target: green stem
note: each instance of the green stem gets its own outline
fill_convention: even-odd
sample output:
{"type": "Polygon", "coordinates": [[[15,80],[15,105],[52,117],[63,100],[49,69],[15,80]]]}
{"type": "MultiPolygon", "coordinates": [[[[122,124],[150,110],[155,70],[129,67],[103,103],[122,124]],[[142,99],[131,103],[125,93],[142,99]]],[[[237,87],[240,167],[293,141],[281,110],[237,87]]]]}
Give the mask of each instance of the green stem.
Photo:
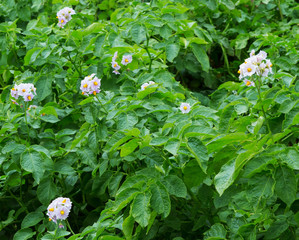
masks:
{"type": "Polygon", "coordinates": [[[280,15],[281,19],[282,20],[283,20],[283,16],[280,4],[280,0],[277,0],[277,3],[280,15]]]}
{"type": "Polygon", "coordinates": [[[25,105],[27,105],[25,101],[24,104],[24,112],[25,122],[27,127],[28,137],[28,143],[30,143],[30,131],[27,119],[27,113],[26,108],[27,106],[25,105]]]}
{"type": "Polygon", "coordinates": [[[108,114],[107,110],[105,109],[102,103],[96,94],[95,96],[103,109],[106,114],[108,114]]]}
{"type": "Polygon", "coordinates": [[[84,78],[82,77],[82,73],[81,70],[79,70],[76,64],[74,64],[76,63],[72,61],[71,57],[69,52],[68,51],[68,56],[69,60],[73,65],[75,69],[78,73],[80,78],[84,78]]]}
{"type": "Polygon", "coordinates": [[[149,71],[148,69],[149,73],[151,73],[152,61],[152,59],[148,48],[149,44],[149,37],[147,34],[146,37],[147,41],[146,39],[146,45],[145,49],[149,57],[149,62],[150,60],[149,65],[149,71]]]}
{"type": "Polygon", "coordinates": [[[261,85],[261,80],[260,76],[256,82],[257,83],[258,83],[257,85],[256,83],[258,92],[260,103],[261,101],[261,106],[262,112],[264,116],[265,120],[268,130],[268,131],[272,136],[272,134],[269,124],[266,113],[263,106],[263,100],[262,98],[260,89],[261,85]]]}
{"type": "Polygon", "coordinates": [[[74,236],[75,234],[72,229],[67,219],[66,218],[66,223],[69,229],[74,236]]]}

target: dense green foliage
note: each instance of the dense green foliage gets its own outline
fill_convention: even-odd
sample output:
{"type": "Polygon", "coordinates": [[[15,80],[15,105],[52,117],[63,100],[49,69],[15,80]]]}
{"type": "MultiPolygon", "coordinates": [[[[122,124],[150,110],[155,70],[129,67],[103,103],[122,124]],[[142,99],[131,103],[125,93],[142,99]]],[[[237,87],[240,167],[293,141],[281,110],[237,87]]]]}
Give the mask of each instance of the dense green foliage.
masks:
{"type": "Polygon", "coordinates": [[[0,239],[70,239],[103,240],[132,239],[234,239],[269,239],[292,240],[299,236],[299,193],[298,189],[299,163],[298,139],[299,133],[299,85],[298,76],[299,7],[294,0],[239,0],[204,1],[178,0],[129,1],[125,0],[3,0],[0,4],[0,185],[0,239]],[[238,78],[239,65],[247,58],[251,49],[266,51],[273,64],[273,74],[262,78],[262,86],[248,87],[238,78]],[[64,222],[64,228],[59,228],[45,216],[49,203],[58,196],[70,198],[73,204],[68,220],[69,226],[64,222]],[[32,101],[13,104],[10,93],[15,84],[34,83],[37,95],[32,101]],[[101,93],[89,96],[82,95],[80,89],[81,80],[94,73],[101,79],[101,93]],[[71,7],[77,12],[64,28],[57,27],[56,13],[64,7],[71,7]],[[111,60],[117,50],[119,64],[123,55],[132,55],[133,61],[119,70],[119,75],[114,75],[111,60]],[[183,114],[179,109],[182,102],[191,104],[191,112],[183,114]],[[140,86],[151,81],[156,82],[142,91],[140,86]]]}

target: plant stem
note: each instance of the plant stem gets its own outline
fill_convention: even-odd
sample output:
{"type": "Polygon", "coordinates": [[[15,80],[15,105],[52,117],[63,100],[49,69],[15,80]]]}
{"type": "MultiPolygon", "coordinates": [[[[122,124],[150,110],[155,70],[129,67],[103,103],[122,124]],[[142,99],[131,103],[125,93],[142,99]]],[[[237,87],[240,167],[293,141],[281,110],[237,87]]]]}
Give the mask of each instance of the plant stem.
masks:
{"type": "Polygon", "coordinates": [[[66,218],[66,223],[69,229],[74,236],[75,234],[72,229],[67,219],[66,218]]]}
{"type": "Polygon", "coordinates": [[[28,137],[28,141],[30,144],[30,131],[27,119],[26,104],[26,102],[24,102],[24,112],[25,122],[27,127],[28,137]]]}
{"type": "Polygon", "coordinates": [[[261,106],[262,112],[264,116],[265,120],[268,130],[268,131],[272,136],[272,134],[269,124],[266,113],[263,106],[263,100],[262,98],[260,89],[261,85],[261,78],[259,77],[257,81],[256,80],[256,84],[258,81],[257,88],[259,97],[260,103],[261,101],[261,106]]]}
{"type": "Polygon", "coordinates": [[[69,51],[68,53],[69,61],[72,63],[75,69],[79,74],[79,77],[82,78],[82,74],[81,70],[79,70],[76,64],[74,64],[76,63],[72,61],[69,51]]]}
{"type": "Polygon", "coordinates": [[[149,73],[151,73],[152,59],[148,48],[149,44],[149,37],[147,34],[146,37],[147,41],[146,39],[146,45],[145,50],[146,50],[149,57],[149,62],[150,60],[149,65],[149,71],[148,69],[149,73]]]}
{"type": "Polygon", "coordinates": [[[95,96],[103,109],[106,114],[108,114],[108,113],[104,107],[102,103],[96,94],[95,96]]]}

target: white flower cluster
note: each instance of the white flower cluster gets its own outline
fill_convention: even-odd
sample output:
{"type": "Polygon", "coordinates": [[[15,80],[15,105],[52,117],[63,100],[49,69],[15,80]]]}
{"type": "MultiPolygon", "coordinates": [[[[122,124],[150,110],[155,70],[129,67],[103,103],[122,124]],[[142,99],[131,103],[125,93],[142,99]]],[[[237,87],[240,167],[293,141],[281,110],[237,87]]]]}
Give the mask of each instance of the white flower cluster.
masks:
{"type": "MultiPolygon", "coordinates": [[[[20,96],[23,97],[23,98],[25,102],[32,101],[36,94],[36,89],[33,84],[29,83],[23,83],[18,85],[16,84],[11,90],[11,96],[15,99],[17,100],[20,96]]],[[[13,99],[13,103],[17,104],[18,103],[14,100],[13,99]]]]}
{"type": "Polygon", "coordinates": [[[91,74],[91,75],[84,78],[81,82],[81,84],[80,89],[83,95],[87,95],[91,94],[95,95],[100,92],[101,80],[96,77],[95,74],[91,74]]]}
{"type": "Polygon", "coordinates": [[[59,27],[62,28],[66,25],[66,23],[70,21],[72,19],[72,15],[76,14],[75,13],[75,12],[72,8],[66,7],[57,12],[58,24],[59,27]]]}
{"type": "Polygon", "coordinates": [[[53,200],[50,204],[47,209],[47,214],[49,217],[49,221],[57,222],[57,220],[65,220],[68,216],[70,212],[72,205],[72,203],[69,198],[59,197],[57,199],[53,200]]]}
{"type": "Polygon", "coordinates": [[[141,85],[141,91],[145,90],[148,86],[153,85],[156,83],[152,81],[149,81],[149,83],[145,83],[141,85]]]}
{"type": "MultiPolygon", "coordinates": [[[[113,70],[114,69],[113,73],[118,74],[120,74],[118,70],[121,68],[119,64],[116,61],[116,60],[118,56],[118,54],[117,50],[114,54],[114,56],[112,58],[112,62],[111,62],[113,70]]],[[[132,56],[130,55],[123,55],[122,59],[121,64],[125,66],[126,65],[127,65],[132,62],[132,56]]]]}
{"type": "MultiPolygon", "coordinates": [[[[254,50],[252,50],[250,54],[250,58],[247,58],[244,63],[241,64],[238,73],[240,74],[239,79],[241,79],[245,77],[249,77],[254,75],[255,74],[259,76],[264,76],[264,77],[268,76],[269,73],[272,73],[272,63],[267,59],[267,53],[263,51],[260,51],[256,56],[254,50]]],[[[246,86],[254,86],[249,83],[248,82],[244,84],[248,85],[246,86]]]]}
{"type": "Polygon", "coordinates": [[[181,112],[185,114],[185,113],[189,113],[191,109],[191,108],[190,104],[186,103],[181,103],[180,108],[181,112]]]}

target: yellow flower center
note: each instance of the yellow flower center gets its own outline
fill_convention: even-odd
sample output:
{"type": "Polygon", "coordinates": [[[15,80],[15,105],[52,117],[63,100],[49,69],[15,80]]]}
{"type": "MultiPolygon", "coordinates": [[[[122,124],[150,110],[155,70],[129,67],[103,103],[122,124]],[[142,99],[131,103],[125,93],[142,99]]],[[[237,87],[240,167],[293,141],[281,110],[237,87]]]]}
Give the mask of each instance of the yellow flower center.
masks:
{"type": "Polygon", "coordinates": [[[125,62],[129,62],[129,60],[127,59],[125,59],[125,62]]]}
{"type": "Polygon", "coordinates": [[[250,72],[253,70],[251,68],[247,68],[247,71],[250,72]]]}
{"type": "Polygon", "coordinates": [[[88,85],[86,84],[85,83],[83,87],[86,88],[87,88],[88,85]]]}
{"type": "Polygon", "coordinates": [[[50,219],[49,217],[49,221],[52,221],[51,217],[50,219]]]}
{"type": "Polygon", "coordinates": [[[96,91],[93,91],[93,94],[96,95],[96,91]]]}
{"type": "Polygon", "coordinates": [[[42,113],[42,116],[45,116],[45,113],[42,113]]]}
{"type": "Polygon", "coordinates": [[[245,63],[246,64],[247,64],[246,60],[245,63]]]}
{"type": "Polygon", "coordinates": [[[238,71],[239,75],[241,73],[239,69],[238,71]]]}
{"type": "Polygon", "coordinates": [[[61,202],[64,203],[66,202],[66,199],[65,199],[61,202]]]}
{"type": "Polygon", "coordinates": [[[62,19],[61,22],[62,23],[65,21],[62,19]]]}
{"type": "Polygon", "coordinates": [[[15,88],[12,88],[13,91],[15,91],[15,88]]]}
{"type": "Polygon", "coordinates": [[[22,89],[22,92],[26,92],[26,90],[24,89],[22,89]]]}
{"type": "Polygon", "coordinates": [[[50,208],[49,211],[53,212],[54,210],[54,208],[50,208]]]}
{"type": "Polygon", "coordinates": [[[187,106],[184,106],[183,109],[186,110],[187,110],[187,106]]]}
{"type": "Polygon", "coordinates": [[[144,90],[145,89],[149,86],[145,85],[147,86],[144,86],[144,90]]]}
{"type": "Polygon", "coordinates": [[[82,95],[84,95],[84,92],[82,92],[82,95]]]}
{"type": "Polygon", "coordinates": [[[94,82],[94,85],[98,85],[98,83],[96,82],[94,82]]]}
{"type": "Polygon", "coordinates": [[[117,64],[114,64],[114,67],[117,67],[117,64]]]}
{"type": "Polygon", "coordinates": [[[270,64],[270,68],[271,67],[274,65],[270,64]]]}
{"type": "Polygon", "coordinates": [[[63,210],[59,212],[61,213],[59,214],[64,215],[65,212],[63,210]]]}
{"type": "Polygon", "coordinates": [[[27,100],[31,100],[31,96],[26,97],[29,99],[27,100]]]}
{"type": "Polygon", "coordinates": [[[246,82],[246,86],[248,86],[252,83],[249,81],[248,81],[246,82]]]}

